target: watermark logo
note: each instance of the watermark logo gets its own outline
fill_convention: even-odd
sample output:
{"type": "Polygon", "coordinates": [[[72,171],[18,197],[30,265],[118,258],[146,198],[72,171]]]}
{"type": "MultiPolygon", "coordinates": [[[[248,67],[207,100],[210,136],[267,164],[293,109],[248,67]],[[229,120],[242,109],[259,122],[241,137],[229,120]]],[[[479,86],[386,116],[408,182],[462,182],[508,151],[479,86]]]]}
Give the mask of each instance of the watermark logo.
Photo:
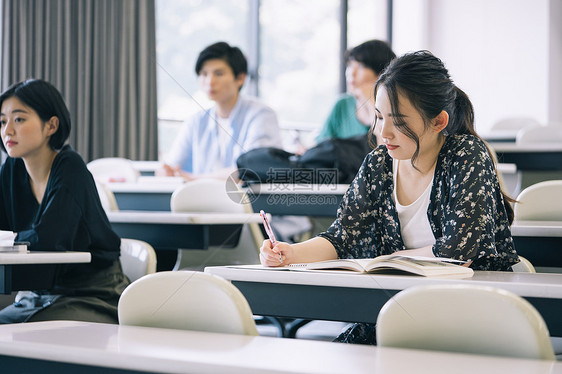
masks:
{"type": "Polygon", "coordinates": [[[228,177],[225,188],[227,193],[231,200],[239,204],[255,203],[263,194],[267,205],[281,205],[289,207],[295,205],[334,205],[339,203],[339,195],[329,193],[337,190],[338,170],[322,168],[313,169],[307,168],[269,168],[263,177],[251,169],[239,169],[228,177]],[[249,187],[243,189],[240,185],[240,181],[251,183],[249,187]],[[259,185],[259,189],[250,187],[252,182],[259,185]]]}
{"type": "Polygon", "coordinates": [[[236,203],[241,204],[247,204],[252,203],[259,197],[252,190],[248,189],[244,189],[239,185],[239,180],[249,180],[244,178],[250,178],[250,180],[256,180],[252,178],[257,178],[257,174],[249,169],[239,169],[228,176],[225,184],[225,188],[226,192],[230,199],[236,203]]]}

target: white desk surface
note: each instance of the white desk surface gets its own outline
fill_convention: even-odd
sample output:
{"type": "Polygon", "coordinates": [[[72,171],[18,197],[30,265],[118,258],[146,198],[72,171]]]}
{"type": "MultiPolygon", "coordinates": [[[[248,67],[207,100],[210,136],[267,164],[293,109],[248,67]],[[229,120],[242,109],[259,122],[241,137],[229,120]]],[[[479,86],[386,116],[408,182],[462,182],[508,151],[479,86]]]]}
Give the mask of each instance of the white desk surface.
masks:
{"type": "Polygon", "coordinates": [[[136,169],[142,172],[147,171],[152,172],[159,168],[162,164],[162,162],[160,161],[140,161],[132,160],[133,164],[135,168],[136,169]]]}
{"type": "Polygon", "coordinates": [[[18,253],[12,253],[0,252],[0,265],[23,264],[46,264],[75,263],[89,263],[91,260],[91,254],[88,252],[73,252],[69,251],[65,252],[52,252],[34,251],[36,252],[18,253]]]}
{"type": "Polygon", "coordinates": [[[460,279],[398,275],[377,275],[340,271],[312,272],[285,270],[261,270],[259,265],[246,265],[246,267],[240,266],[221,266],[205,268],[205,272],[220,276],[230,281],[258,282],[337,287],[401,290],[418,285],[451,283],[462,284],[475,284],[505,289],[523,297],[536,297],[562,299],[562,274],[548,273],[523,273],[484,271],[475,271],[472,277],[460,279]]]}
{"type": "Polygon", "coordinates": [[[106,185],[113,193],[173,193],[177,188],[186,182],[180,177],[166,177],[142,176],[138,178],[137,182],[120,182],[106,183],[106,185]]]}
{"type": "Polygon", "coordinates": [[[325,194],[329,195],[333,194],[338,195],[343,195],[349,187],[349,184],[304,184],[264,183],[262,184],[252,184],[249,188],[253,193],[262,194],[325,194]]]}
{"type": "Polygon", "coordinates": [[[504,130],[495,130],[480,134],[482,138],[488,142],[501,141],[506,141],[506,140],[514,142],[519,131],[519,129],[506,129],[504,130]]]}
{"type": "Polygon", "coordinates": [[[261,223],[263,218],[257,213],[227,213],[205,212],[183,213],[164,211],[113,211],[107,213],[109,221],[113,223],[137,223],[160,224],[234,224],[261,223]]]}
{"type": "Polygon", "coordinates": [[[492,147],[496,152],[506,153],[511,152],[522,152],[526,153],[537,152],[545,153],[558,152],[562,152],[562,144],[558,143],[539,143],[519,144],[508,142],[489,142],[488,145],[492,147]]]}
{"type": "Polygon", "coordinates": [[[44,322],[4,325],[0,326],[0,354],[4,355],[110,368],[169,373],[336,373],[448,373],[472,374],[477,373],[530,373],[541,374],[562,372],[562,362],[534,360],[404,349],[345,344],[319,341],[247,336],[128,326],[71,321],[50,321],[44,322]]]}
{"type": "Polygon", "coordinates": [[[515,220],[511,227],[511,232],[513,236],[522,236],[545,237],[562,237],[562,221],[525,221],[523,220],[519,221],[515,220]]]}
{"type": "Polygon", "coordinates": [[[512,163],[499,163],[497,164],[496,165],[497,171],[503,174],[516,174],[517,172],[517,168],[516,164],[512,163]]]}

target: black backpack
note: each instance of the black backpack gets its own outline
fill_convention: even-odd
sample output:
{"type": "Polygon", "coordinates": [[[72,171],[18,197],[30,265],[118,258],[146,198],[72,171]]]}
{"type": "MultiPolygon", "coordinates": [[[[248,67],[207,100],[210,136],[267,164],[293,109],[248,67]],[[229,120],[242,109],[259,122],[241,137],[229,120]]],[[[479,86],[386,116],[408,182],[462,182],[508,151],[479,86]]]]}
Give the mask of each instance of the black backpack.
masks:
{"type": "Polygon", "coordinates": [[[372,149],[369,143],[368,134],[344,139],[333,138],[323,141],[316,146],[307,150],[303,155],[297,155],[274,147],[256,148],[240,156],[237,160],[240,179],[248,183],[283,183],[348,184],[353,180],[365,157],[372,149]]]}

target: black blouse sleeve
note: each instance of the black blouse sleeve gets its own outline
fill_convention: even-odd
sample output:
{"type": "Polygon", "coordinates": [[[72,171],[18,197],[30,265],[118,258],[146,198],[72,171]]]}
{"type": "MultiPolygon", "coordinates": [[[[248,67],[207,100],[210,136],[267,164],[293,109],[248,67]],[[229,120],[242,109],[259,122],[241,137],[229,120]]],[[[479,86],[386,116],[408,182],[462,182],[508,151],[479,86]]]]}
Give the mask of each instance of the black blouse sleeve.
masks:
{"type": "Polygon", "coordinates": [[[9,224],[6,211],[7,207],[5,203],[6,196],[5,193],[7,186],[5,182],[5,162],[0,169],[0,230],[10,231],[12,230],[9,224]]]}
{"type": "Polygon", "coordinates": [[[369,258],[403,249],[403,243],[399,236],[390,233],[399,232],[399,224],[393,208],[387,205],[393,203],[392,198],[389,194],[392,190],[392,164],[388,156],[381,148],[377,148],[366,157],[355,178],[343,198],[337,213],[337,218],[327,231],[319,235],[330,241],[334,246],[339,258],[369,258]]]}
{"type": "MultiPolygon", "coordinates": [[[[434,210],[430,210],[431,214],[439,219],[430,219],[434,233],[441,234],[436,236],[436,242],[432,249],[435,256],[456,258],[460,260],[471,261],[484,257],[505,256],[512,256],[515,252],[511,246],[512,254],[498,253],[497,246],[497,233],[509,230],[509,225],[498,180],[492,160],[484,143],[475,137],[465,140],[449,151],[450,160],[446,161],[442,160],[437,162],[450,162],[449,172],[437,182],[442,184],[437,189],[437,196],[431,199],[437,205],[434,210]]],[[[511,237],[506,238],[511,244],[511,237]]]]}

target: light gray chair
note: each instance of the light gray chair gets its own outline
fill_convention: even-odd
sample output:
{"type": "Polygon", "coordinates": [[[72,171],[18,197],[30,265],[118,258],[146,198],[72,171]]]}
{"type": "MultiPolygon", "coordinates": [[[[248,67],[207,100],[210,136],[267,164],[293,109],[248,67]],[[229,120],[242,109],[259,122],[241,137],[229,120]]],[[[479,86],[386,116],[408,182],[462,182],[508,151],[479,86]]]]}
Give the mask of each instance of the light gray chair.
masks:
{"type": "Polygon", "coordinates": [[[116,157],[110,157],[106,158],[102,158],[94,160],[88,163],[87,167],[93,176],[95,180],[103,183],[114,182],[136,182],[140,175],[140,172],[135,167],[133,162],[128,159],[116,157]]]}
{"type": "Polygon", "coordinates": [[[111,211],[117,211],[119,210],[117,202],[115,196],[106,184],[96,180],[95,183],[102,206],[106,212],[111,211]]]}
{"type": "Polygon", "coordinates": [[[142,277],[142,276],[156,272],[157,260],[155,251],[151,245],[143,241],[134,239],[122,238],[121,241],[121,250],[120,261],[124,273],[129,279],[132,282],[142,277]]]}
{"type": "Polygon", "coordinates": [[[518,256],[520,261],[516,264],[512,266],[512,272],[517,272],[536,273],[536,269],[535,268],[529,260],[522,256],[518,256]]]}
{"type": "Polygon", "coordinates": [[[553,124],[551,125],[546,125],[542,126],[540,125],[522,128],[517,134],[516,139],[516,144],[520,145],[531,144],[540,144],[551,143],[558,144],[562,143],[562,126],[553,124]]]}
{"type": "Polygon", "coordinates": [[[128,325],[225,333],[257,336],[258,334],[249,304],[241,292],[233,285],[222,278],[207,273],[190,271],[165,271],[147,275],[135,281],[126,288],[119,301],[118,308],[119,324],[128,325]]]}
{"type": "Polygon", "coordinates": [[[520,130],[526,128],[540,125],[540,122],[533,118],[527,117],[507,117],[499,120],[493,124],[491,128],[491,132],[501,130],[499,131],[510,130],[520,130]]]}
{"type": "MultiPolygon", "coordinates": [[[[235,185],[218,179],[199,179],[183,184],[172,193],[170,204],[172,212],[210,212],[233,213],[253,213],[251,205],[247,200],[244,192],[235,185]]],[[[259,264],[259,249],[263,243],[264,237],[257,223],[249,223],[243,225],[238,244],[233,248],[215,246],[205,250],[179,250],[178,259],[174,269],[204,270],[204,266],[238,264],[259,264]]]]}
{"type": "Polygon", "coordinates": [[[562,220],[562,180],[551,180],[537,183],[530,186],[521,191],[517,198],[518,203],[515,204],[514,209],[515,220],[524,220],[557,221],[562,220]]]}
{"type": "Polygon", "coordinates": [[[529,358],[551,360],[555,358],[547,327],[541,315],[528,301],[511,292],[491,287],[471,285],[442,284],[412,287],[395,294],[380,310],[377,320],[377,344],[381,346],[469,353],[520,358],[529,358]]]}

